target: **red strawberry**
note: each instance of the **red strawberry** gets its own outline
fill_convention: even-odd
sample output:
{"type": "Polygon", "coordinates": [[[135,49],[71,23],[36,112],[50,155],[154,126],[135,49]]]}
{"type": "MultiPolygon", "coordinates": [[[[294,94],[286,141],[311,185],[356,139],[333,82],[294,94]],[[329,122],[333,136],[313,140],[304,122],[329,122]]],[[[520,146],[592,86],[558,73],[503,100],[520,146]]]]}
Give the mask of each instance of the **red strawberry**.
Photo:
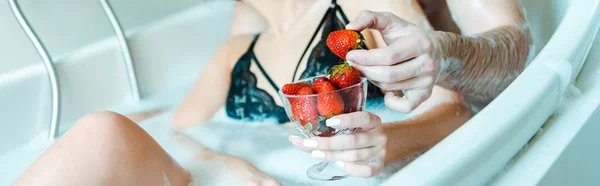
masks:
{"type": "Polygon", "coordinates": [[[311,87],[312,89],[318,93],[328,92],[335,91],[337,90],[337,86],[336,88],[327,78],[323,77],[318,77],[313,83],[311,87]]]}
{"type": "Polygon", "coordinates": [[[318,94],[317,99],[318,110],[319,114],[328,118],[343,113],[344,109],[344,102],[340,94],[336,92],[337,88],[330,82],[325,78],[321,77],[314,81],[312,87],[318,94]]]}
{"type": "Polygon", "coordinates": [[[315,79],[312,84],[314,85],[315,84],[321,83],[325,81],[330,81],[326,78],[324,77],[320,77],[316,79],[315,79]]]}
{"type": "Polygon", "coordinates": [[[360,32],[352,30],[336,30],[338,31],[331,32],[327,38],[326,43],[330,50],[335,54],[341,58],[346,60],[346,55],[350,50],[359,49],[366,49],[364,42],[364,37],[360,32]]]}
{"type": "Polygon", "coordinates": [[[293,83],[289,84],[285,84],[282,88],[282,92],[287,95],[296,95],[297,92],[300,88],[305,87],[309,87],[309,85],[305,83],[293,83]]]}
{"type": "Polygon", "coordinates": [[[346,62],[343,63],[335,66],[330,69],[330,80],[333,84],[341,89],[344,88],[349,87],[358,83],[361,82],[361,76],[359,71],[355,68],[351,66],[346,62]]]}
{"type": "Polygon", "coordinates": [[[296,95],[299,95],[299,97],[290,97],[289,99],[293,115],[300,123],[303,127],[310,123],[312,129],[312,125],[318,124],[318,117],[317,104],[316,100],[314,96],[301,96],[304,95],[310,95],[314,94],[313,90],[307,85],[297,90],[296,95]]]}

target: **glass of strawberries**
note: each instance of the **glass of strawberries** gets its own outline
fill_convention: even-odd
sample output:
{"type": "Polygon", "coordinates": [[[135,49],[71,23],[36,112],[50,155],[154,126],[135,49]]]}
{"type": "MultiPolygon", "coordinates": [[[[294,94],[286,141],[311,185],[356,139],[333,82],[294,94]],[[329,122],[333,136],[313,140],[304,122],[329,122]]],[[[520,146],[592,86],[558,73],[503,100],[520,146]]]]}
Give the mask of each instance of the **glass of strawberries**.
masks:
{"type": "MultiPolygon", "coordinates": [[[[356,69],[348,64],[345,58],[348,51],[356,49],[367,49],[364,42],[364,38],[360,32],[352,30],[337,30],[329,34],[326,43],[330,51],[342,59],[342,63],[331,68],[328,75],[300,80],[300,81],[284,85],[279,92],[280,98],[288,116],[297,129],[306,137],[329,137],[340,134],[347,134],[355,132],[357,129],[353,128],[347,129],[337,129],[326,126],[326,120],[337,115],[355,112],[363,110],[366,102],[368,80],[366,78],[362,78],[360,72],[356,69]]],[[[333,163],[326,160],[313,166],[307,170],[307,176],[312,179],[325,181],[342,179],[347,176],[342,169],[336,166],[327,166],[333,163]]]]}
{"type": "MultiPolygon", "coordinates": [[[[367,92],[367,78],[361,78],[359,71],[345,63],[333,68],[330,75],[305,79],[294,83],[284,85],[279,94],[287,114],[294,126],[306,137],[330,137],[339,134],[346,134],[354,132],[356,129],[343,129],[341,130],[326,126],[326,120],[334,116],[363,110],[365,105],[367,92]]],[[[338,166],[329,166],[332,162],[326,160],[309,168],[307,172],[307,176],[312,179],[319,180],[338,180],[346,177],[346,174],[338,166]]]]}

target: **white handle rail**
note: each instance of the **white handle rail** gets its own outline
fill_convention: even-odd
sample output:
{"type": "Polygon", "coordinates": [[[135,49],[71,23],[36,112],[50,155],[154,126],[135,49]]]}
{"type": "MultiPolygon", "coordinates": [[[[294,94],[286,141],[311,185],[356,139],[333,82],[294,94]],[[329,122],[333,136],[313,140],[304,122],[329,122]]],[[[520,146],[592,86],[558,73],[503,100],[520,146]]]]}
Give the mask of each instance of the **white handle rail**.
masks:
{"type": "MultiPolygon", "coordinates": [[[[60,115],[61,113],[61,99],[60,88],[56,71],[53,60],[39,37],[33,29],[24,15],[17,1],[18,0],[8,0],[8,2],[13,14],[23,30],[36,49],[45,66],[50,83],[51,91],[51,116],[49,126],[48,140],[52,141],[58,137],[60,115]]],[[[123,60],[124,60],[127,70],[130,89],[134,102],[139,102],[139,92],[134,69],[126,39],[126,37],[119,23],[115,14],[107,0],[99,0],[101,5],[115,32],[121,48],[123,60]]]]}
{"type": "Polygon", "coordinates": [[[51,87],[51,102],[52,106],[51,111],[51,117],[49,125],[49,129],[48,140],[53,141],[57,135],[57,132],[59,127],[58,123],[60,115],[60,94],[58,81],[56,71],[52,59],[44,45],[41,41],[24,16],[18,3],[16,0],[8,0],[11,10],[21,27],[36,49],[46,68],[51,87]]]}

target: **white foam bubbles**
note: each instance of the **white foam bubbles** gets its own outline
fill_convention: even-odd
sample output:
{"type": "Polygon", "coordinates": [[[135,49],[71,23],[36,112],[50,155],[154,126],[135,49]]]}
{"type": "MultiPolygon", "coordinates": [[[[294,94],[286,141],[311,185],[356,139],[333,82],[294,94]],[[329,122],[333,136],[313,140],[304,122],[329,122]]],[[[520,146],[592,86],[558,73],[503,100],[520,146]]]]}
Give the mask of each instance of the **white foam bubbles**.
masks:
{"type": "Polygon", "coordinates": [[[183,166],[188,172],[191,176],[190,186],[205,186],[203,185],[220,186],[244,185],[243,181],[238,178],[238,176],[235,176],[232,170],[225,166],[224,158],[217,156],[209,160],[190,159],[182,163],[183,166]]]}
{"type": "Polygon", "coordinates": [[[576,100],[581,97],[582,93],[574,84],[569,84],[566,89],[563,95],[563,97],[559,100],[557,110],[556,108],[555,114],[561,115],[559,114],[561,114],[576,100]]]}

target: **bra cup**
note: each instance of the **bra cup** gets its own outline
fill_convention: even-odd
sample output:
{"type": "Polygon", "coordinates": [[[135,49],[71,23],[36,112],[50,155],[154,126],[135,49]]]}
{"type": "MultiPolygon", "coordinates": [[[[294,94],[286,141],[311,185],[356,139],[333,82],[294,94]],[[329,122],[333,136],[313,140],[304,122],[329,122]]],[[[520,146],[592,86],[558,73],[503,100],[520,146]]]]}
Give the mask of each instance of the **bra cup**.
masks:
{"type": "Polygon", "coordinates": [[[251,52],[249,52],[243,56],[242,56],[232,71],[230,87],[226,103],[226,112],[229,117],[242,120],[259,121],[269,118],[275,117],[279,123],[285,123],[289,121],[283,107],[277,105],[272,96],[265,91],[257,87],[257,82],[255,74],[250,71],[251,61],[251,52]]]}

